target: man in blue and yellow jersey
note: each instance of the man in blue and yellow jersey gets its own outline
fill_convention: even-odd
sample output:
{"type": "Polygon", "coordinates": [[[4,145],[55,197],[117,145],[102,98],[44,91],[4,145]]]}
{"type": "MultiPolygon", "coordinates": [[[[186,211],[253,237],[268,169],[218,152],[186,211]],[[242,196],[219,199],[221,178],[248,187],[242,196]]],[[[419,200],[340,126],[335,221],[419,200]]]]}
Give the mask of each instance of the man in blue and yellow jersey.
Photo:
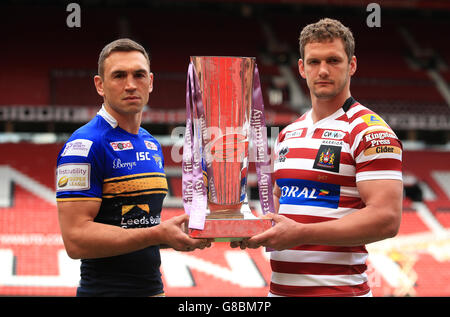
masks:
{"type": "Polygon", "coordinates": [[[147,53],[141,45],[129,39],[119,39],[105,46],[100,55],[98,65],[98,75],[94,77],[95,88],[105,101],[96,117],[73,133],[57,157],[57,201],[60,226],[65,247],[70,258],[81,259],[81,278],[76,296],[156,296],[164,293],[160,270],[160,245],[165,245],[180,251],[189,251],[210,246],[210,240],[190,238],[182,228],[188,218],[186,214],[161,222],[160,217],[163,201],[168,189],[164,169],[164,160],[160,144],[151,134],[141,127],[142,112],[153,88],[153,75],[150,71],[150,61],[147,53]]]}

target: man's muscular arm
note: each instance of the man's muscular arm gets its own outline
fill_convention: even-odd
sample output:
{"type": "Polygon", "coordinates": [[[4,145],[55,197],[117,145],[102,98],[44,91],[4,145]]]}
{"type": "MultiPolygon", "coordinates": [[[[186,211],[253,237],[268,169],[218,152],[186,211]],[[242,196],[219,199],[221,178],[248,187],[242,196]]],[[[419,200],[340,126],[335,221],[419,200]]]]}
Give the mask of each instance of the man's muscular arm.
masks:
{"type": "Polygon", "coordinates": [[[307,224],[298,223],[284,216],[277,214],[269,215],[275,222],[275,226],[258,235],[253,237],[246,241],[246,246],[253,248],[265,246],[278,250],[287,249],[302,244],[309,244],[343,246],[357,246],[377,241],[397,235],[401,219],[403,192],[403,183],[398,180],[369,180],[357,183],[358,190],[366,206],[361,209],[339,219],[317,223],[307,224]]]}
{"type": "Polygon", "coordinates": [[[94,220],[99,210],[101,201],[67,201],[58,203],[59,222],[64,243],[67,252],[70,257],[75,259],[84,258],[97,258],[113,256],[127,253],[142,249],[152,245],[168,245],[176,250],[183,251],[192,250],[196,248],[203,248],[210,245],[210,242],[204,239],[191,239],[182,229],[182,224],[188,220],[188,216],[184,214],[180,216],[174,217],[155,226],[147,228],[142,228],[126,229],[116,226],[94,222],[94,220]]]}

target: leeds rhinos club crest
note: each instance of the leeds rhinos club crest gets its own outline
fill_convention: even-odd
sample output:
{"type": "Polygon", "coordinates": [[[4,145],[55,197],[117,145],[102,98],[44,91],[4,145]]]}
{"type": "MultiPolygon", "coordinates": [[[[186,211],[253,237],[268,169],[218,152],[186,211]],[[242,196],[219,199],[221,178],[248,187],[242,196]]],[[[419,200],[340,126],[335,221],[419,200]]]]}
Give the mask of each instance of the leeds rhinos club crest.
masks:
{"type": "Polygon", "coordinates": [[[314,163],[313,168],[318,169],[335,172],[339,172],[340,158],[341,151],[341,147],[339,146],[326,145],[322,144],[319,149],[316,156],[314,163]]]}

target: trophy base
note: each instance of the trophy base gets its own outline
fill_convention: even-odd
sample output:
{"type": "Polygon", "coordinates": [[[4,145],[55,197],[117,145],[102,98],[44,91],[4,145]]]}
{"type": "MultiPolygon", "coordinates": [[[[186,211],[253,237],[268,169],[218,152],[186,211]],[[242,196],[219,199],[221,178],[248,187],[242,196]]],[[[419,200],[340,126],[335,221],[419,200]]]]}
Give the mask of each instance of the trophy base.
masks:
{"type": "Polygon", "coordinates": [[[214,239],[214,241],[219,242],[239,241],[251,237],[264,231],[272,227],[272,219],[262,219],[258,218],[252,219],[210,219],[206,218],[205,225],[203,230],[189,229],[189,236],[193,238],[203,238],[214,239]]]}

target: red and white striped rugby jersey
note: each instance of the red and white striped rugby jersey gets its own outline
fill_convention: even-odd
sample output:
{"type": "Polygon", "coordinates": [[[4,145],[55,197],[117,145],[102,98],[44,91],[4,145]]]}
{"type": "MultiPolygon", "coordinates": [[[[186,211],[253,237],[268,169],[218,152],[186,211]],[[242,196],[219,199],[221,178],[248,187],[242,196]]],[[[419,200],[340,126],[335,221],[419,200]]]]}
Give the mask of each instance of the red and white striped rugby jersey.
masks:
{"type": "MultiPolygon", "coordinates": [[[[350,97],[340,109],[328,117],[313,124],[310,110],[280,132],[275,148],[274,178],[281,191],[279,213],[301,223],[310,223],[326,221],[342,217],[364,207],[355,183],[362,180],[385,179],[395,179],[402,180],[402,145],[393,131],[378,115],[350,97]]],[[[370,291],[365,271],[368,254],[365,246],[342,247],[314,245],[301,245],[288,250],[271,252],[272,276],[270,290],[273,295],[290,296],[358,296],[366,294],[370,291]]]]}

